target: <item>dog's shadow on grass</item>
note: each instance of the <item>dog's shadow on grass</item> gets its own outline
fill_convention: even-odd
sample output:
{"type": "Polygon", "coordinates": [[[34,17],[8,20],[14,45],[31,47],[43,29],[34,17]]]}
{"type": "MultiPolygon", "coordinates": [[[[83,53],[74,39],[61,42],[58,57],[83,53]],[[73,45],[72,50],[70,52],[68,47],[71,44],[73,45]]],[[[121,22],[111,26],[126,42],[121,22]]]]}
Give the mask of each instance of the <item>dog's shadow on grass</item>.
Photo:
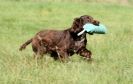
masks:
{"type": "Polygon", "coordinates": [[[89,58],[91,59],[81,59],[84,61],[88,63],[92,63],[96,61],[95,60],[94,58],[89,58]]]}

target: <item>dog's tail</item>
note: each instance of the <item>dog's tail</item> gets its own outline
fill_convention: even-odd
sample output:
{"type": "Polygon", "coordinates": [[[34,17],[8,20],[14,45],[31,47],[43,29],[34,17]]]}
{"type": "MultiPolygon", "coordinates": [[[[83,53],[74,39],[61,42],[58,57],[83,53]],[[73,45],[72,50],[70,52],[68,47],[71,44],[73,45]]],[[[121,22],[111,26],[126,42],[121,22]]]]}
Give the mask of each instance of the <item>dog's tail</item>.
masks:
{"type": "Polygon", "coordinates": [[[26,48],[26,46],[30,44],[32,42],[32,38],[30,39],[20,46],[19,51],[21,51],[26,48]]]}

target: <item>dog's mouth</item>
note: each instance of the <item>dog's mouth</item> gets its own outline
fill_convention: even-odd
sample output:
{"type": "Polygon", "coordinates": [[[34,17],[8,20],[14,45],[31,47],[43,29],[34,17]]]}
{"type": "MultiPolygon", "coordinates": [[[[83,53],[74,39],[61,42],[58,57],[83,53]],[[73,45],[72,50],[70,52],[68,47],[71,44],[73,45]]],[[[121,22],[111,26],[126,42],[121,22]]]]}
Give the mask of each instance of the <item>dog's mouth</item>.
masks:
{"type": "Polygon", "coordinates": [[[93,24],[89,23],[85,23],[87,24],[83,25],[83,30],[77,34],[79,36],[86,32],[90,34],[96,33],[99,34],[105,34],[107,32],[106,27],[102,24],[97,25],[97,26],[93,24]]]}
{"type": "Polygon", "coordinates": [[[93,27],[94,29],[93,24],[89,23],[85,23],[87,24],[83,25],[83,30],[77,34],[79,36],[86,32],[89,33],[93,33],[93,27]]]}

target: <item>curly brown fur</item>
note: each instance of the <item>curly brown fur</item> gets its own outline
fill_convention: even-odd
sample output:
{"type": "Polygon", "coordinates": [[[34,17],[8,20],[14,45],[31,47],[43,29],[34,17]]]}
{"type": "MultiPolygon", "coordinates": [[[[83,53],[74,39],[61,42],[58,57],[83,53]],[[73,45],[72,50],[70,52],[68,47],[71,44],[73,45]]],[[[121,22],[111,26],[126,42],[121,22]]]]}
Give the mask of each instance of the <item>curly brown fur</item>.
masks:
{"type": "Polygon", "coordinates": [[[21,51],[21,50],[25,49],[27,45],[31,43],[32,44],[32,48],[37,58],[41,58],[43,55],[43,54],[50,53],[55,59],[62,58],[60,59],[61,61],[68,58],[68,56],[73,55],[75,53],[79,54],[84,57],[89,58],[91,58],[91,53],[90,51],[86,49],[87,38],[86,37],[86,32],[80,36],[77,36],[78,33],[83,30],[83,25],[87,23],[91,23],[95,25],[99,25],[99,21],[94,20],[91,16],[85,15],[78,18],[75,18],[71,27],[72,28],[69,28],[65,30],[43,30],[39,32],[31,39],[26,42],[21,46],[19,50],[21,51]]]}

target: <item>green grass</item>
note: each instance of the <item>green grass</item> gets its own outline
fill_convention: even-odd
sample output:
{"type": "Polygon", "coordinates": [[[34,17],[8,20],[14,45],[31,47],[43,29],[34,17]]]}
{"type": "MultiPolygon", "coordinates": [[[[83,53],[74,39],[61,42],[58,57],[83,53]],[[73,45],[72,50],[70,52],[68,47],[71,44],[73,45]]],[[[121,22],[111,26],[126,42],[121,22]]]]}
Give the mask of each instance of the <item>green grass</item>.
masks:
{"type": "MultiPolygon", "coordinates": [[[[49,0],[44,1],[42,0],[9,0],[3,1],[5,0],[0,0],[0,59],[0,84],[133,84],[133,27],[133,8],[132,3],[126,5],[122,5],[117,3],[113,3],[101,2],[97,3],[92,0],[84,0],[84,2],[77,0],[53,0],[55,1],[49,0]],[[75,55],[71,57],[71,61],[68,63],[62,63],[55,61],[47,55],[45,55],[46,58],[38,61],[38,66],[33,58],[33,53],[30,45],[23,52],[19,52],[18,49],[21,44],[33,36],[40,30],[45,29],[64,29],[70,27],[74,18],[85,14],[90,15],[101,22],[107,26],[108,30],[108,34],[104,35],[93,35],[91,36],[87,35],[88,43],[87,48],[91,50],[93,54],[92,58],[94,59],[90,62],[88,62],[82,59],[82,57],[75,55]]],[[[132,0],[129,1],[132,2],[132,0]]],[[[100,0],[103,1],[105,0],[100,0]]]]}

